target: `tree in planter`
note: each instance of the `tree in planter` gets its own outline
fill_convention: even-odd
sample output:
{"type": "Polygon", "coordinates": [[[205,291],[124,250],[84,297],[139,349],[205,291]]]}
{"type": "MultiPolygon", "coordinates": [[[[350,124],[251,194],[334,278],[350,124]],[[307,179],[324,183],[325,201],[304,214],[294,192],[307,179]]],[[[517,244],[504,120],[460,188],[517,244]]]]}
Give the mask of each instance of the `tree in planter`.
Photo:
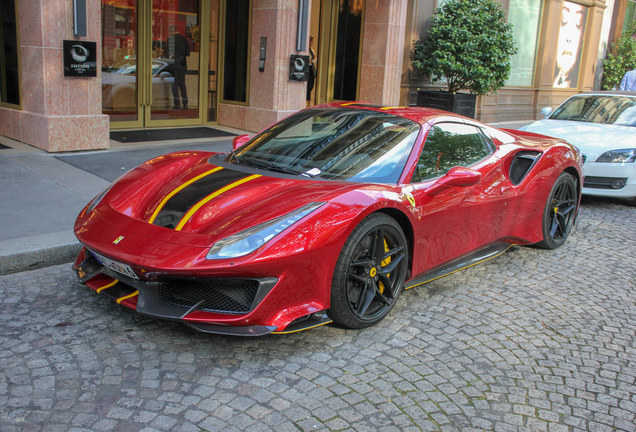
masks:
{"type": "Polygon", "coordinates": [[[634,21],[628,27],[620,38],[611,45],[611,49],[603,62],[603,71],[604,75],[603,88],[609,90],[619,86],[624,75],[628,71],[636,69],[636,21],[634,21]]]}
{"type": "Polygon", "coordinates": [[[510,74],[510,59],[517,51],[513,38],[512,25],[506,22],[506,16],[500,5],[492,0],[449,0],[432,16],[432,25],[425,40],[415,41],[413,65],[424,75],[432,77],[431,81],[444,83],[448,88],[448,92],[454,94],[463,88],[477,95],[483,95],[494,92],[503,87],[510,74]]]}

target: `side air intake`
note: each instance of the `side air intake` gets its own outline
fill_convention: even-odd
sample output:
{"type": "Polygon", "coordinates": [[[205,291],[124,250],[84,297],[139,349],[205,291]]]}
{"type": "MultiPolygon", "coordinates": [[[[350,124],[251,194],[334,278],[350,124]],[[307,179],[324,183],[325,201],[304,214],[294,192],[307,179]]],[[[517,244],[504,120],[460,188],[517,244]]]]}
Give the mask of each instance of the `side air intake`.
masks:
{"type": "Polygon", "coordinates": [[[511,181],[514,185],[518,185],[525,177],[530,170],[538,160],[542,152],[534,151],[520,151],[515,157],[511,165],[510,170],[509,176],[511,181]]]}

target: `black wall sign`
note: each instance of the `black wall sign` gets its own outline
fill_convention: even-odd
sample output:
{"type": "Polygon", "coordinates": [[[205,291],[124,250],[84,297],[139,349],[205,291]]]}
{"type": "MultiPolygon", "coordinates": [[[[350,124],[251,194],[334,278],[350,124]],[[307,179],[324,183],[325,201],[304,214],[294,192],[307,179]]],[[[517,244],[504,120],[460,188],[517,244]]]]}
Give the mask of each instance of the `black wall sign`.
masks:
{"type": "Polygon", "coordinates": [[[63,40],[64,64],[64,76],[87,77],[97,77],[97,71],[96,52],[97,54],[96,42],[68,40],[63,40]]]}
{"type": "Polygon", "coordinates": [[[290,80],[295,81],[308,81],[309,59],[309,55],[291,55],[290,66],[290,80]]]}

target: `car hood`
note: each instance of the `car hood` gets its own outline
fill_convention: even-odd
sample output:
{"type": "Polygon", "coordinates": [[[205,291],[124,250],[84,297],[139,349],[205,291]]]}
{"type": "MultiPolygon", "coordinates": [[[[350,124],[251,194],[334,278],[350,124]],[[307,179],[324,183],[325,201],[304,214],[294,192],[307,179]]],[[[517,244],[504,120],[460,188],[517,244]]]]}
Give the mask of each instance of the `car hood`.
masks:
{"type": "Polygon", "coordinates": [[[337,196],[344,190],[359,187],[361,184],[331,181],[317,181],[293,177],[260,170],[236,170],[227,166],[221,167],[199,161],[175,158],[172,162],[156,168],[144,164],[120,180],[108,194],[105,203],[118,213],[145,223],[180,232],[186,235],[209,236],[210,241],[225,237],[292,212],[311,202],[328,201],[337,196]],[[184,188],[190,180],[201,177],[184,188]],[[203,175],[214,170],[211,174],[203,175]]]}
{"type": "Polygon", "coordinates": [[[545,119],[532,123],[522,129],[529,132],[537,133],[562,139],[578,147],[589,161],[594,161],[602,154],[609,150],[631,148],[636,148],[636,127],[570,121],[545,119]]]}

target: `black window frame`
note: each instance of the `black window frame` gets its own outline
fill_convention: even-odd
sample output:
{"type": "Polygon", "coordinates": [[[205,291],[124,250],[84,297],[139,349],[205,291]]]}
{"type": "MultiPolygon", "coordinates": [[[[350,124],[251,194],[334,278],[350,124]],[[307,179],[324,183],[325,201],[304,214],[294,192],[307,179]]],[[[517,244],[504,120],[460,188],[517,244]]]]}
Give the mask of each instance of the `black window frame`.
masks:
{"type": "Polygon", "coordinates": [[[20,48],[18,10],[18,0],[0,0],[0,106],[8,108],[21,109],[22,98],[21,85],[20,48]],[[7,71],[12,75],[8,81],[7,77],[7,71]],[[11,101],[6,97],[11,95],[11,101]],[[10,68],[7,67],[7,63],[10,63],[10,68]],[[7,57],[10,54],[12,54],[8,60],[7,57]],[[10,86],[11,91],[6,90],[10,86]]]}
{"type": "Polygon", "coordinates": [[[490,136],[485,132],[483,128],[478,125],[468,123],[444,121],[445,122],[436,123],[431,126],[427,133],[423,143],[421,152],[418,158],[413,175],[411,179],[411,183],[420,183],[434,181],[442,177],[448,173],[448,170],[436,176],[423,179],[421,178],[421,174],[418,167],[420,158],[426,147],[427,141],[431,132],[435,127],[439,127],[450,124],[456,125],[467,126],[475,129],[478,135],[481,139],[487,152],[485,156],[466,165],[455,165],[458,166],[469,168],[474,166],[482,162],[492,156],[496,150],[496,145],[490,136]]]}

